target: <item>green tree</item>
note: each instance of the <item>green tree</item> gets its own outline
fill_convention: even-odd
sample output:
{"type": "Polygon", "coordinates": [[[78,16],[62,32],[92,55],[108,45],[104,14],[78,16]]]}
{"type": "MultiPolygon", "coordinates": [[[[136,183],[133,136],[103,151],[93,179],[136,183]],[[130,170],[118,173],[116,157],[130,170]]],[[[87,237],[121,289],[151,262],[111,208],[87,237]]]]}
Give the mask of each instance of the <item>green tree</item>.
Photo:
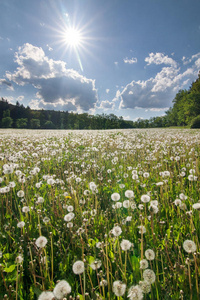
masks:
{"type": "Polygon", "coordinates": [[[36,129],[40,128],[40,120],[38,119],[31,119],[30,124],[32,129],[36,129]]]}
{"type": "Polygon", "coordinates": [[[8,109],[3,112],[2,125],[3,128],[11,128],[13,123],[13,120],[10,116],[10,110],[8,109]]]}
{"type": "Polygon", "coordinates": [[[16,124],[17,128],[26,128],[27,127],[28,119],[26,118],[21,118],[16,120],[16,124]]]}
{"type": "Polygon", "coordinates": [[[47,120],[49,121],[46,121],[43,127],[45,129],[55,129],[56,128],[55,124],[51,121],[47,120]]]}

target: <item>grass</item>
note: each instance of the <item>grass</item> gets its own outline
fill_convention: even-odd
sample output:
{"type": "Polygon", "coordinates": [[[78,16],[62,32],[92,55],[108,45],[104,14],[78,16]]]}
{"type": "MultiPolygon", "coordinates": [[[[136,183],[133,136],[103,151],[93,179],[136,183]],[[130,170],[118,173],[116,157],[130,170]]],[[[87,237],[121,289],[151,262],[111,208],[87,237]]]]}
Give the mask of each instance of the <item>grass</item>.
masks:
{"type": "Polygon", "coordinates": [[[1,152],[0,157],[0,267],[0,299],[19,300],[24,299],[52,299],[50,295],[45,298],[44,291],[54,292],[56,299],[128,299],[199,299],[200,252],[199,243],[200,229],[198,204],[193,207],[194,203],[199,203],[200,133],[197,129],[163,129],[91,131],[44,131],[12,130],[0,131],[1,152]],[[60,280],[66,280],[71,288],[60,296],[56,292],[55,287],[60,280]],[[77,260],[83,262],[84,268],[80,268],[77,274],[72,269],[77,260]],[[189,249],[182,244],[187,240],[189,249]],[[114,192],[119,200],[115,202],[114,192]],[[148,255],[149,249],[152,256],[148,255]]]}

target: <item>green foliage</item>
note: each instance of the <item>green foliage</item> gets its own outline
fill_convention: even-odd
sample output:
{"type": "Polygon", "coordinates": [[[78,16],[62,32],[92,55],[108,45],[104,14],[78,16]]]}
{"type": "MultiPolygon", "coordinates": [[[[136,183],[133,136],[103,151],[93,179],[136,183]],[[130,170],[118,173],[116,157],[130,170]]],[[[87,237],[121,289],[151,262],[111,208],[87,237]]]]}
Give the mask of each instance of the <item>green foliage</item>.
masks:
{"type": "Polygon", "coordinates": [[[28,119],[26,118],[19,118],[21,119],[17,119],[16,124],[17,128],[26,128],[27,126],[28,119]]]}
{"type": "Polygon", "coordinates": [[[56,128],[55,124],[51,121],[46,121],[43,127],[45,129],[55,129],[56,128]]]}
{"type": "Polygon", "coordinates": [[[200,115],[198,115],[198,116],[194,118],[191,122],[191,123],[190,127],[193,128],[200,128],[200,115]]]}
{"type": "Polygon", "coordinates": [[[40,128],[40,120],[38,119],[31,119],[31,123],[30,121],[31,125],[32,130],[33,129],[37,129],[40,128]]]}

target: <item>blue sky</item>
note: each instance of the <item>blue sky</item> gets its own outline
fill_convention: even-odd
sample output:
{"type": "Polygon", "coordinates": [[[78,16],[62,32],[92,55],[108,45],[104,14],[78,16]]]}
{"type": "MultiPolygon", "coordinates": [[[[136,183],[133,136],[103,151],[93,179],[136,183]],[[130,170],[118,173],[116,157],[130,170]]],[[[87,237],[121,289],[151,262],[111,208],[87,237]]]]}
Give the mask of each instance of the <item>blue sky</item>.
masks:
{"type": "Polygon", "coordinates": [[[33,108],[63,110],[93,114],[102,113],[111,113],[129,120],[163,115],[166,110],[170,107],[175,96],[179,89],[187,89],[197,77],[200,69],[200,20],[199,16],[200,0],[61,0],[5,0],[0,0],[0,96],[5,98],[12,103],[20,102],[33,108]],[[79,34],[80,39],[78,45],[73,46],[66,37],[66,33],[69,28],[74,28],[74,34],[79,34]]]}

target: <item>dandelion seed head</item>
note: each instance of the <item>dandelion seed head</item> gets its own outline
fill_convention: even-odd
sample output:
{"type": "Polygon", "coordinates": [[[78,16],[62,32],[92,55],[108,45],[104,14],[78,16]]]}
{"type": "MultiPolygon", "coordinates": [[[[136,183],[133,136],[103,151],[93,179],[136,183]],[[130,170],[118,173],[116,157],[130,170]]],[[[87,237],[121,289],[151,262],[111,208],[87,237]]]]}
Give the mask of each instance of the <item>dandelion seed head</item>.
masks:
{"type": "Polygon", "coordinates": [[[85,268],[84,267],[84,262],[79,260],[80,261],[76,261],[73,265],[72,269],[75,275],[76,274],[82,274],[83,273],[85,268]]]}
{"type": "Polygon", "coordinates": [[[126,284],[122,283],[123,282],[116,280],[118,281],[114,281],[113,284],[113,290],[114,294],[118,297],[120,297],[124,295],[126,290],[126,284]]]}
{"type": "Polygon", "coordinates": [[[58,300],[63,299],[64,295],[65,297],[66,295],[71,293],[71,287],[67,281],[66,280],[62,280],[58,282],[55,287],[53,291],[53,293],[58,300]]]}
{"type": "Polygon", "coordinates": [[[46,246],[47,242],[47,238],[43,236],[41,236],[35,240],[37,241],[35,242],[37,247],[40,248],[42,248],[46,246]]]}
{"type": "Polygon", "coordinates": [[[38,299],[39,300],[54,300],[55,298],[55,297],[54,293],[53,293],[49,291],[45,291],[41,293],[38,299]]]}
{"type": "Polygon", "coordinates": [[[183,247],[186,252],[191,253],[195,252],[197,248],[195,243],[191,240],[185,240],[183,244],[183,247]]]}

